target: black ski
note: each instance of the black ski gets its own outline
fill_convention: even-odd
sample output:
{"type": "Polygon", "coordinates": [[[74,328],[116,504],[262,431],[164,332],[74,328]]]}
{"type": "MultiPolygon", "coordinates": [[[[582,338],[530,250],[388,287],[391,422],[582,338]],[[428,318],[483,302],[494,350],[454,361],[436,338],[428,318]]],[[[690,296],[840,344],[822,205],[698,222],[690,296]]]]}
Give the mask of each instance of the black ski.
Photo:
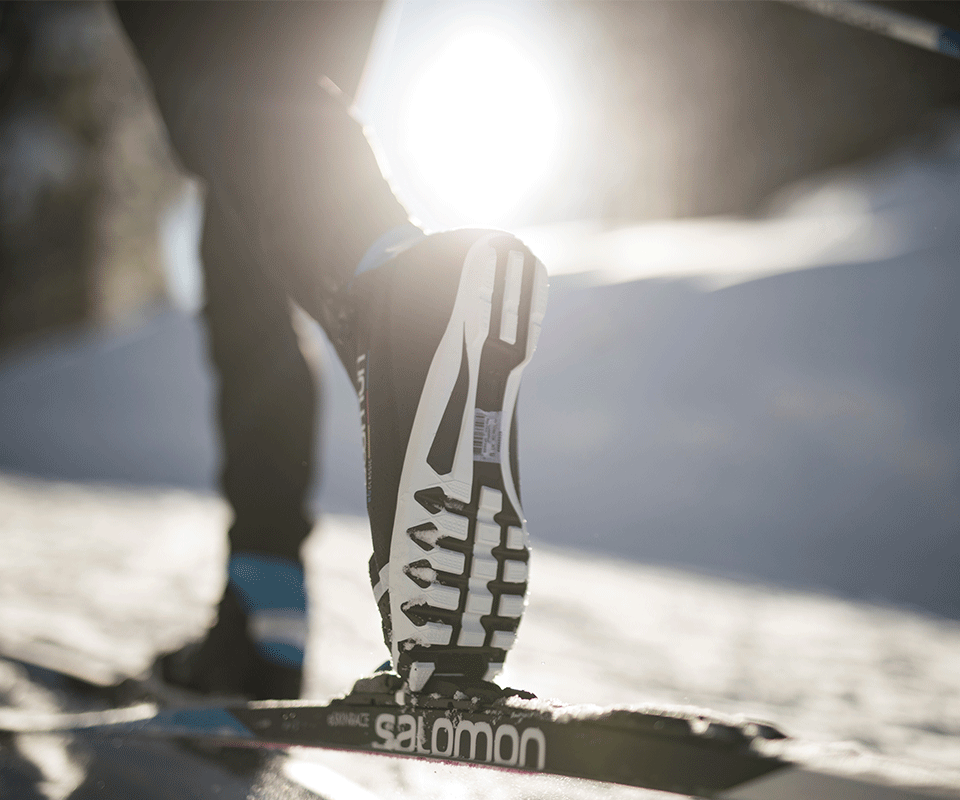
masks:
{"type": "Polygon", "coordinates": [[[397,676],[385,673],[359,681],[350,694],[325,704],[297,701],[274,701],[184,709],[126,709],[83,715],[29,715],[19,711],[0,711],[0,730],[65,730],[110,736],[153,736],[210,741],[228,745],[259,748],[320,747],[477,765],[518,771],[575,777],[698,796],[752,799],[802,797],[907,800],[913,798],[960,798],[960,782],[942,772],[913,769],[904,772],[848,750],[814,752],[766,723],[737,720],[688,709],[610,708],[560,705],[488,685],[463,693],[438,684],[432,693],[406,694],[397,676]]]}
{"type": "Polygon", "coordinates": [[[48,700],[56,698],[59,705],[82,710],[58,711],[0,707],[0,797],[35,797],[34,785],[41,779],[31,765],[18,757],[7,734],[59,731],[84,736],[71,744],[72,752],[81,755],[84,775],[82,783],[70,796],[75,800],[104,800],[121,797],[125,800],[158,800],[175,797],[185,800],[236,800],[264,796],[261,788],[270,786],[269,796],[295,800],[372,800],[375,796],[323,766],[301,761],[278,749],[233,748],[205,735],[140,736],[84,735],[94,731],[109,733],[112,724],[122,721],[145,721],[165,708],[213,708],[216,700],[167,684],[153,676],[142,679],[130,678],[106,686],[65,658],[43,658],[43,665],[2,653],[0,660],[16,667],[19,685],[41,687],[48,700]],[[66,672],[53,665],[60,659],[67,668],[66,672]],[[3,725],[5,720],[18,720],[14,725],[3,725]]]}

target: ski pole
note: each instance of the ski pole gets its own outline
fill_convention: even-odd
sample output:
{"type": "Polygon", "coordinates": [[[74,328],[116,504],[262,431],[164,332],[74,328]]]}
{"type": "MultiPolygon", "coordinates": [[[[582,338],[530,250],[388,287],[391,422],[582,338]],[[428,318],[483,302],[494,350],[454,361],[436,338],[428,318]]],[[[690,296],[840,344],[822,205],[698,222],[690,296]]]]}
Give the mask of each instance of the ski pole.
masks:
{"type": "Polygon", "coordinates": [[[960,33],[942,25],[878,6],[872,3],[853,0],[782,0],[788,3],[832,19],[940,54],[960,59],[960,33]]]}

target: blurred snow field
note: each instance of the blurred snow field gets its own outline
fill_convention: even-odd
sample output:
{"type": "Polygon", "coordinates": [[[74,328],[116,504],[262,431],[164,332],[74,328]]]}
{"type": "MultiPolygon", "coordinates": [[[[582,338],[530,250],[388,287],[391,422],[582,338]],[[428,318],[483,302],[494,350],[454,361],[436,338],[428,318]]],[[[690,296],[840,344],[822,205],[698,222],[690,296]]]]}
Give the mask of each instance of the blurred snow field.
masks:
{"type": "MultiPolygon", "coordinates": [[[[690,704],[772,720],[790,733],[813,741],[851,741],[867,751],[953,768],[960,763],[960,622],[827,596],[749,584],[545,546],[533,552],[530,604],[502,682],[569,702],[690,704]]],[[[180,491],[141,491],[21,479],[0,476],[0,532],[5,557],[0,562],[0,649],[60,658],[99,680],[141,672],[157,653],[198,635],[210,618],[222,586],[226,508],[217,498],[180,491]]],[[[384,658],[378,618],[365,575],[369,548],[366,520],[332,515],[322,519],[307,545],[312,614],[307,694],[325,698],[347,689],[358,676],[371,672],[384,658]]],[[[590,784],[537,777],[529,779],[488,771],[322,751],[306,751],[298,758],[337,770],[376,794],[402,798],[595,797],[590,784]]],[[[639,797],[650,793],[612,788],[612,796],[639,797]]]]}

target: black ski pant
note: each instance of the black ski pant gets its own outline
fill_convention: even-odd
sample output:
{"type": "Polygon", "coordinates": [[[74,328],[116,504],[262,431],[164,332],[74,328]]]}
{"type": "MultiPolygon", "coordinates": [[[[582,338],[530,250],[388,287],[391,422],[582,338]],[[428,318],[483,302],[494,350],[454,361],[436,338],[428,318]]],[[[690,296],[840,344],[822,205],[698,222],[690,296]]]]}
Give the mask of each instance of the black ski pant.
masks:
{"type": "Polygon", "coordinates": [[[355,93],[379,12],[379,2],[116,2],[118,16],[145,70],[174,149],[185,168],[205,183],[205,215],[201,252],[205,282],[205,317],[212,361],[219,379],[218,407],[222,450],[222,489],[235,514],[229,535],[231,550],[261,552],[299,560],[300,546],[311,528],[306,495],[312,474],[318,387],[291,321],[291,299],[328,328],[328,299],[344,285],[365,251],[381,233],[406,221],[407,214],[388,188],[359,125],[347,115],[346,106],[319,87],[317,79],[326,74],[350,97],[355,93]]]}

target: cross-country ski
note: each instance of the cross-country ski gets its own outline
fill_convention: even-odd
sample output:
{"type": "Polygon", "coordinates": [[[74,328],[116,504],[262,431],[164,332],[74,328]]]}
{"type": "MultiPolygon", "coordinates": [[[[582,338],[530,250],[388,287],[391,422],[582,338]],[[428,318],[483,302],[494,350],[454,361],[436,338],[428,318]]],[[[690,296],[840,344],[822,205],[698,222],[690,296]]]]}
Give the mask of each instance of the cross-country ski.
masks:
{"type": "MultiPolygon", "coordinates": [[[[72,737],[70,750],[84,763],[85,778],[70,797],[121,798],[125,800],[157,800],[168,797],[213,800],[258,796],[268,784],[274,795],[290,800],[379,800],[377,795],[327,766],[299,758],[294,751],[276,748],[223,747],[220,741],[202,735],[189,735],[186,726],[162,736],[128,736],[120,747],[116,736],[72,737]]],[[[59,707],[76,709],[71,712],[1,708],[0,721],[0,797],[18,797],[18,760],[31,751],[29,736],[18,743],[10,734],[44,731],[71,734],[58,724],[72,719],[74,734],[88,726],[143,720],[155,714],[177,714],[171,710],[192,703],[200,705],[196,713],[215,713],[210,699],[165,684],[154,676],[141,680],[129,678],[115,685],[105,685],[71,672],[68,654],[47,652],[44,665],[0,652],[1,684],[22,696],[34,694],[40,702],[55,699],[59,707]]]]}
{"type": "Polygon", "coordinates": [[[758,800],[813,796],[827,800],[869,799],[960,798],[960,772],[926,768],[869,756],[850,747],[823,747],[791,739],[769,723],[720,716],[701,709],[681,708],[569,706],[487,684],[465,691],[441,684],[418,695],[405,690],[403,681],[394,674],[382,673],[358,682],[350,693],[323,705],[304,701],[269,701],[161,709],[149,703],[97,711],[58,714],[0,709],[0,731],[23,734],[59,732],[111,738],[117,740],[147,738],[194,741],[246,749],[320,748],[439,761],[528,773],[571,777],[706,798],[718,797],[758,800]]]}

